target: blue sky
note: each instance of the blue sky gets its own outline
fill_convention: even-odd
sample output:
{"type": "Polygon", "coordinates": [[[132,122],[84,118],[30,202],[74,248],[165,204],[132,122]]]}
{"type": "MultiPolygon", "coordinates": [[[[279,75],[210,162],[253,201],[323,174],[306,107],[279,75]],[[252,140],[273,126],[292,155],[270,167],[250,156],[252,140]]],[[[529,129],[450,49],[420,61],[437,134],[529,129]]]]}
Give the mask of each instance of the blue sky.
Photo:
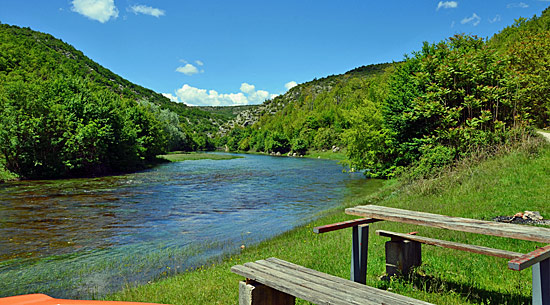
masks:
{"type": "Polygon", "coordinates": [[[394,0],[379,1],[359,0],[355,1],[295,0],[260,1],[158,0],[0,0],[0,22],[49,33],[72,45],[96,62],[131,81],[182,102],[194,105],[214,105],[257,104],[277,94],[282,94],[295,84],[334,74],[340,74],[362,65],[403,60],[403,55],[419,49],[423,41],[437,42],[458,33],[474,34],[483,37],[490,37],[520,17],[532,17],[550,5],[550,0],[492,0],[460,1],[394,0]]]}

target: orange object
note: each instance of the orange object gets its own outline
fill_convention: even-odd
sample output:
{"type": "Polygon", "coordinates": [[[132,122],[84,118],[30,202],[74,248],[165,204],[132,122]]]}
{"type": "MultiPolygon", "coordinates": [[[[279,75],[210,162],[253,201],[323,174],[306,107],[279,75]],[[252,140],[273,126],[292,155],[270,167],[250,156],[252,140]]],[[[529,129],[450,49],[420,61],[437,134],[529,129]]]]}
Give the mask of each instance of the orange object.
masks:
{"type": "Polygon", "coordinates": [[[164,304],[130,302],[108,301],[81,300],[56,299],[51,297],[44,294],[30,294],[24,295],[0,298],[0,305],[162,305],[164,304]]]}

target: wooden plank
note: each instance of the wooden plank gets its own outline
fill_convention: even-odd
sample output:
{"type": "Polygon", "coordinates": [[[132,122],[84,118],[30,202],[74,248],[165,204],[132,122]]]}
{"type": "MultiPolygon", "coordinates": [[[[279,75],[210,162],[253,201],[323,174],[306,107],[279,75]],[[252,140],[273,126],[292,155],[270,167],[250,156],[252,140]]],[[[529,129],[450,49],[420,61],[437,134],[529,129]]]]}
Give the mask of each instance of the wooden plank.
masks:
{"type": "Polygon", "coordinates": [[[316,291],[332,296],[336,296],[344,301],[348,304],[361,304],[366,301],[369,304],[394,304],[398,305],[415,304],[419,304],[417,300],[410,298],[363,285],[361,285],[361,290],[357,289],[353,292],[350,291],[349,286],[344,283],[354,283],[338,277],[336,281],[328,281],[311,274],[312,273],[305,273],[288,265],[281,265],[266,260],[262,260],[255,263],[278,274],[282,274],[282,277],[287,277],[287,280],[306,285],[316,291]],[[365,287],[370,288],[366,294],[365,287]]]}
{"type": "Polygon", "coordinates": [[[231,271],[263,284],[285,293],[293,295],[297,297],[320,305],[339,304],[343,305],[349,303],[332,296],[317,292],[307,287],[293,282],[284,277],[280,277],[263,271],[253,267],[249,262],[245,265],[232,266],[231,271]]]}
{"type": "Polygon", "coordinates": [[[410,224],[420,225],[452,230],[503,237],[546,243],[550,243],[550,229],[546,228],[532,226],[513,224],[456,217],[435,214],[394,208],[371,205],[366,205],[345,209],[346,214],[410,224]]]}
{"type": "Polygon", "coordinates": [[[364,218],[362,219],[358,219],[347,221],[332,224],[321,226],[315,227],[313,228],[313,232],[319,234],[333,231],[360,225],[374,223],[382,220],[368,218],[364,218]]]}
{"type": "Polygon", "coordinates": [[[519,270],[517,271],[523,270],[529,267],[546,259],[550,259],[550,245],[547,245],[529,253],[525,254],[513,259],[508,262],[508,268],[514,270],[519,270]]]}
{"type": "MultiPolygon", "coordinates": [[[[331,286],[323,285],[318,284],[316,280],[305,278],[298,276],[296,270],[286,268],[281,268],[280,266],[272,267],[268,261],[260,260],[253,263],[248,263],[244,265],[256,270],[268,273],[281,279],[284,285],[294,285],[310,289],[310,294],[313,296],[318,296],[322,302],[328,301],[330,305],[334,302],[345,304],[362,304],[354,300],[353,296],[342,291],[336,290],[331,286]]],[[[368,299],[368,304],[378,304],[378,302],[368,299]]],[[[303,299],[310,301],[309,299],[305,298],[303,299]]]]}
{"type": "Polygon", "coordinates": [[[466,244],[436,239],[415,235],[400,233],[393,232],[382,230],[377,230],[376,233],[380,236],[389,237],[394,238],[395,237],[418,242],[425,244],[437,246],[475,253],[480,254],[504,258],[509,259],[514,259],[523,256],[523,254],[515,252],[491,248],[482,246],[466,244]]]}
{"type": "Polygon", "coordinates": [[[243,266],[236,266],[232,267],[232,271],[278,290],[317,304],[385,304],[408,305],[416,304],[427,305],[430,303],[399,295],[390,292],[367,286],[344,279],[326,274],[274,258],[257,261],[253,263],[248,263],[243,266]]]}
{"type": "Polygon", "coordinates": [[[412,304],[417,304],[428,305],[429,303],[375,288],[347,280],[342,278],[327,274],[301,266],[297,265],[275,258],[270,258],[265,261],[273,264],[273,266],[280,265],[278,266],[289,268],[289,270],[295,270],[294,274],[307,280],[316,282],[320,284],[353,296],[359,300],[365,300],[365,299],[374,301],[378,304],[399,304],[403,305],[412,304]]]}

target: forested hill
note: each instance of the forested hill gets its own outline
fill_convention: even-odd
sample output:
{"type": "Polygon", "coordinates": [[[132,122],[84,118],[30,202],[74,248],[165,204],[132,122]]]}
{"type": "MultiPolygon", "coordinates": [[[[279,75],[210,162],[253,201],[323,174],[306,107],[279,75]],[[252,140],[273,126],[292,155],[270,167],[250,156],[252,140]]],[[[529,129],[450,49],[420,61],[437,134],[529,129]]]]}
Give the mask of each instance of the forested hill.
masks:
{"type": "MultiPolygon", "coordinates": [[[[96,86],[107,88],[114,93],[133,100],[145,100],[177,113],[186,130],[197,137],[217,132],[219,126],[231,118],[224,113],[220,114],[204,110],[198,107],[189,107],[182,103],[175,103],[160,94],[131,82],[112,72],[85,56],[81,51],[49,34],[34,31],[28,28],[0,24],[0,35],[2,35],[0,59],[0,69],[8,81],[13,78],[30,79],[41,79],[46,80],[62,76],[85,79],[96,86]]],[[[205,141],[201,139],[196,142],[205,141]]]]}
{"type": "Polygon", "coordinates": [[[369,176],[391,176],[404,169],[416,176],[430,175],[433,169],[450,164],[475,152],[495,150],[499,145],[508,144],[531,135],[533,128],[547,128],[550,123],[550,9],[530,19],[521,18],[488,40],[470,35],[456,35],[437,43],[425,43],[421,49],[404,58],[403,62],[386,65],[361,67],[342,75],[332,76],[297,86],[285,94],[265,103],[257,109],[241,115],[240,120],[221,141],[230,150],[259,151],[281,154],[293,153],[302,154],[307,151],[343,148],[347,153],[349,165],[357,169],[365,169],[369,176]]]}
{"type": "Polygon", "coordinates": [[[191,150],[214,148],[209,135],[216,134],[220,125],[234,116],[223,113],[214,113],[179,103],[173,103],[162,95],[128,81],[96,63],[70,45],[48,34],[0,23],[0,165],[24,178],[58,177],[103,174],[137,169],[152,161],[157,154],[172,150],[191,150]]]}
{"type": "Polygon", "coordinates": [[[333,75],[297,85],[286,93],[264,103],[258,107],[240,112],[236,119],[223,126],[221,131],[225,136],[220,143],[226,145],[231,150],[245,150],[286,153],[290,151],[302,154],[309,150],[325,150],[330,149],[334,146],[341,147],[345,146],[345,131],[351,126],[354,119],[354,113],[370,101],[379,101],[386,90],[387,78],[394,69],[395,64],[385,63],[359,67],[340,75],[333,75]]]}

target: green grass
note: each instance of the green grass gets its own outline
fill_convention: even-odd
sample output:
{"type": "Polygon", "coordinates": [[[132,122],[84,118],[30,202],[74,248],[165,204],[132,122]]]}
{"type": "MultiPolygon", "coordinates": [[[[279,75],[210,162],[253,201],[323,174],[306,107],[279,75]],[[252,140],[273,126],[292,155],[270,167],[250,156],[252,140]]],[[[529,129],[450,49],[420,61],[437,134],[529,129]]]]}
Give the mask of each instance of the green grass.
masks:
{"type": "Polygon", "coordinates": [[[324,151],[308,151],[306,155],[303,157],[312,158],[328,159],[331,160],[342,161],[347,160],[347,157],[345,151],[333,152],[331,150],[328,150],[324,151]]]}
{"type": "MultiPolygon", "coordinates": [[[[550,146],[539,141],[502,155],[477,163],[465,162],[453,170],[448,170],[435,179],[410,182],[394,180],[387,181],[381,191],[376,194],[348,202],[346,206],[362,204],[375,204],[421,211],[486,220],[499,215],[512,215],[519,211],[530,210],[540,211],[545,218],[550,218],[550,207],[547,187],[550,183],[550,146]]],[[[531,300],[531,270],[517,271],[507,270],[507,260],[436,247],[423,246],[423,265],[409,278],[394,278],[390,281],[379,280],[385,270],[384,243],[387,239],[375,235],[374,230],[381,229],[403,232],[418,231],[420,235],[526,253],[543,244],[388,222],[381,222],[371,225],[369,245],[367,284],[373,286],[437,304],[529,304],[531,300]]],[[[144,286],[130,287],[106,298],[110,300],[143,301],[171,304],[236,304],[238,295],[238,282],[243,278],[230,272],[230,266],[274,256],[303,266],[345,278],[349,278],[351,238],[351,230],[347,229],[319,235],[312,233],[312,227],[352,219],[343,213],[343,207],[329,212],[314,222],[281,235],[273,239],[246,248],[241,254],[228,257],[221,262],[204,266],[194,271],[163,279],[144,286]]]]}
{"type": "Polygon", "coordinates": [[[239,156],[224,154],[200,153],[189,153],[173,152],[166,155],[158,156],[172,162],[176,162],[194,160],[201,160],[205,159],[214,160],[227,160],[241,158],[243,157],[239,156]]]}
{"type": "Polygon", "coordinates": [[[5,160],[3,155],[0,155],[0,183],[2,182],[14,180],[18,179],[18,176],[5,168],[5,160]]]}

